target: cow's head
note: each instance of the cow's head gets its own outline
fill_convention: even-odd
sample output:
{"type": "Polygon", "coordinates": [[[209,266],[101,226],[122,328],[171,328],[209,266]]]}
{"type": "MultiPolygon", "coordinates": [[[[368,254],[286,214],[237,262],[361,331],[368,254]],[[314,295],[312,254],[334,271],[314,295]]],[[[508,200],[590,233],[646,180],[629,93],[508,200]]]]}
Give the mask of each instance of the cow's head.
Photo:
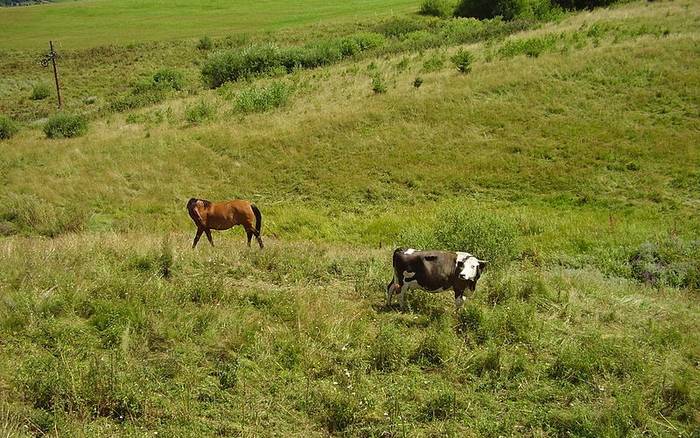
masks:
{"type": "Polygon", "coordinates": [[[457,276],[459,280],[476,282],[480,277],[488,262],[479,259],[469,254],[463,253],[458,253],[457,262],[457,276]]]}

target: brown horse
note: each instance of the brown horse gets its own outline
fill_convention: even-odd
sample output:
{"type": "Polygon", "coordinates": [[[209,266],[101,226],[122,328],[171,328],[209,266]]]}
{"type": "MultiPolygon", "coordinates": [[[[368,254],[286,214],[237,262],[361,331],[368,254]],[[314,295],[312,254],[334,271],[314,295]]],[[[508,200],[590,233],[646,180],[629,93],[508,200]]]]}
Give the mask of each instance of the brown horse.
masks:
{"type": "Polygon", "coordinates": [[[259,210],[255,205],[248,201],[244,200],[237,200],[218,202],[214,203],[206,200],[191,198],[186,205],[190,216],[197,227],[197,231],[191,248],[195,248],[203,232],[205,233],[211,245],[214,246],[210,230],[225,230],[237,225],[242,225],[247,233],[247,244],[250,247],[252,237],[255,236],[261,250],[264,246],[260,235],[262,218],[259,210]]]}

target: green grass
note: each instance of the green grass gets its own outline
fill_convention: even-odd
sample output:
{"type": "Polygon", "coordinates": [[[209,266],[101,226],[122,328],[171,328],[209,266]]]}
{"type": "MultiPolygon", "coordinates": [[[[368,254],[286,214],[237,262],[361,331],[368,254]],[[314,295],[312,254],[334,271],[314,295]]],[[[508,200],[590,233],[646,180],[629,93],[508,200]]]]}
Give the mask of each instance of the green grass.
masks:
{"type": "MultiPolygon", "coordinates": [[[[202,55],[195,42],[98,49],[108,58],[88,87],[125,81],[111,63],[129,59],[143,82],[165,67],[182,72],[182,90],[125,114],[95,111],[84,137],[50,140],[28,121],[16,135],[0,143],[0,376],[0,426],[3,430],[66,435],[253,436],[266,435],[345,436],[564,436],[693,435],[700,420],[700,354],[696,248],[700,227],[700,134],[697,129],[700,70],[696,1],[635,2],[611,9],[576,14],[503,38],[490,34],[469,44],[410,49],[403,45],[414,38],[388,37],[392,49],[320,68],[267,75],[209,90],[198,82],[202,55]],[[390,255],[396,245],[460,247],[494,258],[462,312],[455,314],[451,294],[410,293],[406,312],[384,307],[384,289],[391,276],[390,255]],[[217,200],[239,197],[253,200],[262,209],[265,251],[247,250],[243,230],[214,233],[215,249],[205,242],[190,250],[195,230],[184,208],[191,196],[217,200]],[[278,107],[261,98],[261,112],[237,110],[239,96],[273,89],[277,83],[294,90],[293,98],[278,107]],[[460,74],[447,61],[462,49],[471,54],[469,75],[460,74]],[[213,108],[204,124],[187,123],[198,106],[213,108]],[[380,76],[386,93],[374,94],[370,80],[380,76]]],[[[298,46],[388,24],[371,20],[317,35],[318,26],[273,35],[270,40],[298,46]]],[[[13,113],[24,104],[7,84],[25,77],[29,52],[0,67],[14,79],[4,79],[2,104],[13,113]]],[[[85,51],[70,60],[67,77],[77,78],[85,51]]],[[[408,24],[390,24],[393,31],[427,23],[407,14],[408,24]]],[[[133,83],[97,98],[129,92],[133,83]]]]}
{"type": "Polygon", "coordinates": [[[0,49],[44,49],[50,40],[57,41],[59,50],[92,47],[101,45],[137,43],[188,38],[198,38],[206,34],[212,37],[270,31],[313,24],[322,20],[347,21],[374,16],[417,11],[418,7],[413,0],[356,0],[341,2],[326,2],[319,0],[305,0],[299,3],[280,0],[252,3],[240,0],[234,1],[219,0],[207,2],[185,0],[169,1],[164,0],[144,2],[136,0],[83,0],[77,1],[12,8],[3,8],[0,18],[0,26],[7,37],[0,39],[0,49]]]}

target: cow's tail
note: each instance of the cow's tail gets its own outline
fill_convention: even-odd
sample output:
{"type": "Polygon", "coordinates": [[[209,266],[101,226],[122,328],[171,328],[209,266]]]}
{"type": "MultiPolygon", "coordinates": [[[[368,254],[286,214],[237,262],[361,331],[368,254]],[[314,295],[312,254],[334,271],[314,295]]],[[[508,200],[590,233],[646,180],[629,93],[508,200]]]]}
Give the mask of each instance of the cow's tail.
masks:
{"type": "Polygon", "coordinates": [[[261,231],[262,221],[262,216],[260,211],[256,205],[255,204],[251,204],[251,208],[255,217],[256,221],[255,226],[256,231],[257,231],[259,235],[261,231]]]}

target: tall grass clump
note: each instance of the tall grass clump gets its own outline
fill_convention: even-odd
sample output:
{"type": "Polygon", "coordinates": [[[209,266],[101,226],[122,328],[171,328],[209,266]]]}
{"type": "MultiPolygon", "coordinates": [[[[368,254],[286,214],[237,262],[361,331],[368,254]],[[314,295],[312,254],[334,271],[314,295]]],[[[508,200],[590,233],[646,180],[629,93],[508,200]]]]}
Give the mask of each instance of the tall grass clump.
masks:
{"type": "Polygon", "coordinates": [[[451,206],[444,209],[426,225],[419,225],[407,228],[400,233],[396,242],[399,246],[421,249],[433,249],[457,251],[466,251],[483,260],[487,260],[490,267],[502,267],[510,261],[515,259],[519,252],[517,226],[512,222],[495,214],[455,206],[451,206]]]}
{"type": "Polygon", "coordinates": [[[193,124],[200,123],[206,120],[213,118],[216,112],[216,108],[210,103],[204,100],[200,100],[200,101],[192,105],[188,106],[185,110],[185,117],[186,121],[193,124]]]}
{"type": "Polygon", "coordinates": [[[458,2],[454,0],[424,0],[420,7],[419,13],[423,15],[434,16],[442,18],[446,18],[453,15],[458,2]]]}
{"type": "Polygon", "coordinates": [[[12,138],[18,131],[18,128],[14,121],[6,116],[0,115],[0,140],[12,138]]]}
{"type": "Polygon", "coordinates": [[[387,372],[391,372],[399,370],[407,364],[409,354],[406,339],[395,325],[391,324],[383,324],[380,328],[379,332],[371,347],[371,361],[374,368],[379,371],[387,372]]]}
{"type": "Polygon", "coordinates": [[[698,256],[700,252],[700,240],[687,241],[675,238],[671,238],[660,242],[645,242],[631,254],[628,261],[632,277],[640,282],[655,286],[684,287],[694,289],[700,289],[700,260],[698,256]]]}
{"type": "Polygon", "coordinates": [[[32,87],[32,91],[30,95],[30,99],[35,100],[42,100],[47,98],[50,96],[51,90],[48,84],[42,82],[36,84],[32,87]]]}
{"type": "Polygon", "coordinates": [[[234,99],[234,109],[238,112],[242,113],[263,112],[276,108],[284,106],[287,102],[293,91],[291,86],[282,82],[276,81],[266,86],[260,87],[252,87],[243,90],[236,95],[234,99]]]}
{"type": "Polygon", "coordinates": [[[552,50],[556,44],[558,39],[557,35],[544,35],[546,36],[520,39],[512,39],[506,40],[497,53],[503,58],[509,58],[520,55],[525,55],[529,57],[538,57],[543,53],[552,50]]]}
{"type": "Polygon", "coordinates": [[[81,136],[87,132],[88,124],[84,116],[64,113],[57,113],[49,118],[43,129],[47,138],[55,139],[60,138],[69,138],[81,136]]]}
{"type": "Polygon", "coordinates": [[[154,73],[149,79],[140,81],[132,85],[130,92],[114,101],[110,105],[110,109],[117,112],[122,112],[162,102],[170,94],[174,91],[181,91],[184,87],[184,76],[182,72],[177,70],[165,68],[154,73]]]}
{"type": "Polygon", "coordinates": [[[381,75],[377,74],[372,77],[371,82],[372,91],[376,94],[383,94],[387,92],[387,87],[385,82],[381,75]]]}
{"type": "Polygon", "coordinates": [[[197,44],[197,49],[204,51],[213,49],[213,44],[212,40],[209,36],[205,36],[201,38],[200,39],[197,44]]]}

